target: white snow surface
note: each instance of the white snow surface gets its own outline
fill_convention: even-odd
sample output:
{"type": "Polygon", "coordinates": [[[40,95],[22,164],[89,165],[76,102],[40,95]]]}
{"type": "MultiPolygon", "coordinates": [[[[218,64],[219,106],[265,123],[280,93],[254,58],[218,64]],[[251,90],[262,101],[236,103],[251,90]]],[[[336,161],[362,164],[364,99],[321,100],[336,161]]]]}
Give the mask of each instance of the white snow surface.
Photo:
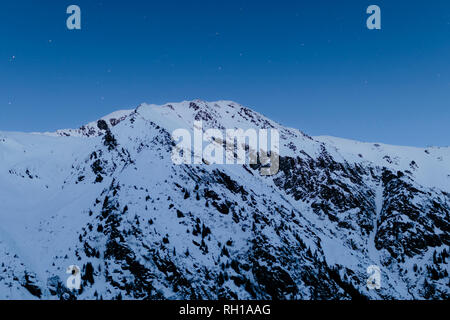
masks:
{"type": "MultiPolygon", "coordinates": [[[[48,278],[56,275],[66,280],[65,268],[69,265],[77,262],[75,251],[82,228],[89,222],[88,212],[106,186],[112,183],[113,177],[105,176],[103,183],[93,184],[94,178],[86,162],[94,150],[103,149],[103,135],[95,120],[79,129],[65,129],[50,133],[34,133],[0,132],[0,299],[36,299],[14,279],[23,277],[24,272],[32,272],[36,278],[35,283],[45,289],[48,278]],[[80,175],[86,175],[85,181],[77,181],[80,175]]],[[[126,167],[120,173],[120,183],[124,185],[134,185],[142,189],[146,188],[163,199],[167,198],[169,188],[166,180],[172,181],[180,174],[171,163],[170,153],[164,153],[155,147],[141,151],[140,146],[158,138],[158,133],[149,129],[150,122],[170,132],[179,128],[192,129],[196,113],[203,110],[206,116],[203,120],[203,128],[272,128],[280,131],[281,143],[280,156],[298,156],[301,150],[312,158],[316,158],[324,147],[338,162],[356,164],[368,164],[372,166],[406,172],[421,186],[450,193],[450,147],[421,148],[394,146],[378,143],[367,143],[325,136],[310,137],[299,130],[285,127],[252,110],[230,101],[207,102],[197,100],[161,105],[143,104],[134,109],[118,111],[102,118],[108,123],[119,145],[127,149],[135,165],[126,167]]],[[[279,193],[272,179],[249,176],[241,166],[217,166],[208,167],[208,172],[218,168],[225,170],[234,179],[251,187],[255,194],[263,194],[276,203],[299,210],[303,215],[303,224],[318,234],[327,262],[346,266],[363,275],[368,263],[380,265],[383,253],[375,248],[374,240],[380,221],[380,212],[383,200],[383,190],[374,182],[376,213],[373,217],[374,229],[367,240],[367,256],[349,249],[348,245],[337,240],[335,232],[329,227],[328,220],[316,216],[307,203],[279,193]]],[[[159,210],[154,218],[156,227],[171,235],[171,243],[180,252],[187,249],[192,252],[199,249],[184,241],[185,229],[168,215],[166,204],[154,204],[159,210]]],[[[225,243],[230,233],[236,234],[237,247],[245,247],[247,234],[236,228],[230,219],[221,216],[212,218],[213,236],[225,243]]],[[[130,190],[121,195],[130,206],[137,205],[144,195],[143,191],[130,190]]],[[[198,254],[198,261],[191,262],[214,266],[214,261],[198,254]]],[[[397,285],[397,297],[410,298],[406,290],[397,285]]],[[[393,288],[399,280],[390,274],[388,281],[393,288]]],[[[165,287],[160,289],[165,292],[168,298],[177,296],[165,287]]],[[[44,289],[42,298],[52,299],[51,295],[44,289]]],[[[95,289],[100,291],[105,283],[97,282],[95,289]]],[[[305,237],[305,242],[314,245],[313,241],[305,237]]],[[[192,207],[182,211],[202,210],[192,207]]],[[[182,199],[170,194],[174,198],[182,204],[182,199]]],[[[92,298],[92,293],[86,293],[86,298],[92,298]]],[[[371,291],[373,298],[381,298],[371,291]]],[[[110,165],[115,161],[112,155],[110,165]]]]}

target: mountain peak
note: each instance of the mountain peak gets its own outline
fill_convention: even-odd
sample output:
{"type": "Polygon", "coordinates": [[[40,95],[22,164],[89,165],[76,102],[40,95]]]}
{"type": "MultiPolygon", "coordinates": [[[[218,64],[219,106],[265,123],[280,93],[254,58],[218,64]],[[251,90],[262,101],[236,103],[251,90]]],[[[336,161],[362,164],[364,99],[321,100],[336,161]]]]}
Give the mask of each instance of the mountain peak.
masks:
{"type": "Polygon", "coordinates": [[[0,133],[0,259],[2,263],[0,282],[0,298],[34,298],[111,299],[119,297],[130,299],[342,299],[358,298],[383,299],[449,299],[448,262],[450,198],[450,155],[448,149],[422,149],[363,143],[328,137],[311,138],[294,129],[286,128],[256,112],[231,101],[210,102],[194,100],[160,105],[142,104],[134,109],[115,112],[75,130],[61,130],[52,134],[0,133]],[[172,161],[172,130],[180,128],[192,129],[193,123],[201,120],[205,129],[258,128],[277,129],[280,137],[279,171],[272,176],[261,176],[258,165],[176,164],[172,161]],[[64,289],[65,270],[74,263],[85,273],[82,293],[70,293],[64,289]],[[379,270],[382,280],[380,289],[372,290],[367,286],[368,270],[379,270]]]}

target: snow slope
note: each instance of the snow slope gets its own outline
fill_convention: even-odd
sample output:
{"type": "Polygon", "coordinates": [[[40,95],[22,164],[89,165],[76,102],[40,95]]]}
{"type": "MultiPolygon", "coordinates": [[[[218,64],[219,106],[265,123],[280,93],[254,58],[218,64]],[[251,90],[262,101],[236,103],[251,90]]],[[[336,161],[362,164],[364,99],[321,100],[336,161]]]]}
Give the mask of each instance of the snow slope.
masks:
{"type": "Polygon", "coordinates": [[[119,111],[77,129],[60,130],[54,133],[20,133],[0,132],[0,298],[37,299],[191,299],[446,299],[449,295],[448,261],[450,196],[450,148],[414,148],[365,143],[329,137],[310,137],[297,129],[287,128],[250,109],[230,101],[207,102],[196,100],[159,106],[143,104],[135,109],[119,111]],[[171,160],[171,132],[179,127],[192,131],[195,120],[202,120],[204,128],[278,129],[280,133],[280,170],[275,176],[260,176],[257,165],[174,165],[171,160]],[[75,263],[82,268],[83,289],[75,293],[65,289],[66,267],[75,263]],[[373,263],[382,270],[382,289],[368,290],[366,268],[373,263]]]}

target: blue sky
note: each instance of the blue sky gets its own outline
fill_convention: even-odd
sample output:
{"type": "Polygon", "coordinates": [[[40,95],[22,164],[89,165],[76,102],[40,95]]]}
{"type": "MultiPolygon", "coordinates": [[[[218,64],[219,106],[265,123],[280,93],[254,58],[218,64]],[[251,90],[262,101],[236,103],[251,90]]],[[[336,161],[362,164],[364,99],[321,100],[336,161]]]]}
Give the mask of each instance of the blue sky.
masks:
{"type": "Polygon", "coordinates": [[[248,106],[285,125],[298,128],[312,135],[331,135],[365,141],[417,146],[450,145],[450,2],[445,0],[415,1],[354,0],[340,1],[263,1],[145,1],[139,0],[117,1],[55,0],[25,1],[17,0],[0,3],[0,131],[46,131],[79,126],[118,109],[132,108],[143,102],[159,104],[199,98],[206,100],[232,100],[248,106]],[[72,4],[80,5],[82,12],[82,31],[69,31],[66,27],[66,8],[72,4]],[[365,9],[372,4],[380,5],[382,17],[382,30],[367,30],[365,9]]]}

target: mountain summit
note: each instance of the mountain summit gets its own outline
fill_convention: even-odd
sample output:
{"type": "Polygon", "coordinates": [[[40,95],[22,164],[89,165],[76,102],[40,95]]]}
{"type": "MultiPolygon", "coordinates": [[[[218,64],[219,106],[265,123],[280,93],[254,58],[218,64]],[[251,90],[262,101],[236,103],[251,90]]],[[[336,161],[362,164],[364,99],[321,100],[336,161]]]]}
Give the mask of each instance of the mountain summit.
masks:
{"type": "Polygon", "coordinates": [[[159,106],[143,104],[135,109],[116,112],[80,128],[33,134],[0,132],[0,299],[277,299],[449,299],[449,278],[450,148],[417,148],[358,142],[330,137],[311,137],[296,129],[287,128],[250,109],[230,101],[209,102],[196,100],[159,106]],[[204,129],[277,129],[280,135],[280,161],[278,174],[271,176],[261,176],[257,165],[174,165],[171,160],[173,130],[180,128],[192,130],[195,121],[202,121],[204,129]],[[66,288],[67,267],[78,264],[82,274],[81,289],[75,292],[66,288]],[[370,266],[379,267],[380,289],[371,289],[368,283],[370,266]]]}

